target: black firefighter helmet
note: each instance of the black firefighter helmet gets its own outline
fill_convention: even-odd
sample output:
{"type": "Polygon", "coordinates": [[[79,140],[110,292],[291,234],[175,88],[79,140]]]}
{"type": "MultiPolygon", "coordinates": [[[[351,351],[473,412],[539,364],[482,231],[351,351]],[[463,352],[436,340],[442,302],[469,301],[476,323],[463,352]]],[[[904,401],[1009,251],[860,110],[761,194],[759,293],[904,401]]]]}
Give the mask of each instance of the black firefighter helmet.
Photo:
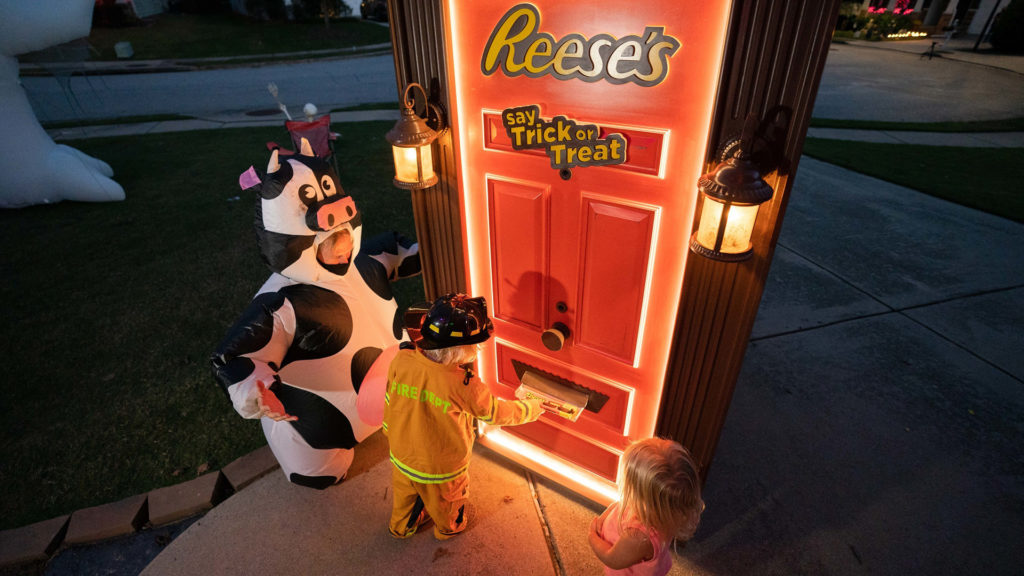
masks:
{"type": "Polygon", "coordinates": [[[487,312],[486,300],[482,297],[471,298],[464,294],[449,293],[437,299],[428,307],[425,303],[411,307],[405,315],[405,323],[411,337],[421,349],[429,350],[480,343],[485,341],[490,337],[493,326],[487,312]]]}

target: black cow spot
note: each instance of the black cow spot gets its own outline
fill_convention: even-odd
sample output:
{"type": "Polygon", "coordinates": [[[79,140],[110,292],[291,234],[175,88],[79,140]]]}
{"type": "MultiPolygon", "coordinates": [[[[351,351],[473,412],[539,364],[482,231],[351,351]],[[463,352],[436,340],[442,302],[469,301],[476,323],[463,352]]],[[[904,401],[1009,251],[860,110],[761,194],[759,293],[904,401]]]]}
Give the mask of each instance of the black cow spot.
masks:
{"type": "Polygon", "coordinates": [[[262,349],[272,338],[274,325],[273,314],[283,306],[285,301],[284,297],[278,293],[263,293],[254,298],[218,346],[211,359],[215,377],[225,391],[232,385],[245,379],[253,372],[255,366],[252,360],[242,355],[262,349]]]}
{"type": "Polygon", "coordinates": [[[377,295],[384,300],[391,300],[393,296],[387,270],[385,266],[377,260],[365,254],[361,251],[359,256],[355,260],[356,266],[361,276],[366,283],[373,291],[377,295]]]}
{"type": "Polygon", "coordinates": [[[397,270],[397,277],[402,278],[410,276],[420,272],[421,267],[419,253],[417,253],[403,259],[397,270]]]}
{"type": "MultiPolygon", "coordinates": [[[[259,191],[260,198],[271,200],[278,197],[283,191],[293,176],[293,169],[288,161],[281,162],[279,158],[279,169],[264,179],[259,191]]],[[[257,202],[257,209],[259,212],[259,202],[257,202]]]]}
{"type": "Polygon", "coordinates": [[[252,374],[255,369],[255,365],[252,360],[244,356],[230,359],[229,361],[225,356],[217,354],[212,358],[213,372],[215,378],[225,392],[227,392],[230,386],[247,378],[252,374]]]}
{"type": "Polygon", "coordinates": [[[256,228],[257,242],[261,256],[264,261],[271,270],[280,273],[292,264],[298,261],[303,253],[314,245],[315,236],[300,236],[277,233],[267,230],[262,225],[262,214],[257,208],[257,224],[256,228]]]}
{"type": "Polygon", "coordinates": [[[400,308],[397,308],[393,320],[393,334],[396,340],[401,340],[403,335],[404,323],[404,310],[400,308]]]}
{"type": "Polygon", "coordinates": [[[325,358],[340,352],[347,344],[351,338],[353,330],[353,323],[351,311],[344,299],[338,294],[329,290],[306,284],[298,284],[284,287],[280,291],[291,303],[295,312],[296,326],[292,345],[289,349],[283,362],[282,367],[294,361],[325,358]]]}
{"type": "Polygon", "coordinates": [[[318,258],[317,263],[326,270],[338,276],[345,276],[350,268],[351,262],[344,262],[336,264],[327,264],[323,262],[318,258]]]}
{"type": "Polygon", "coordinates": [[[339,480],[334,476],[308,476],[296,473],[292,473],[289,477],[290,482],[302,486],[319,490],[323,490],[335,484],[339,480]]]}
{"type": "Polygon", "coordinates": [[[281,383],[275,386],[273,391],[283,405],[287,413],[297,417],[298,420],[289,422],[305,441],[313,448],[322,449],[353,448],[357,443],[350,423],[346,416],[328,401],[311,392],[281,383]]]}
{"type": "Polygon", "coordinates": [[[381,349],[373,347],[367,347],[356,352],[352,359],[351,370],[351,378],[352,384],[357,393],[361,386],[363,380],[373,364],[382,353],[381,349]]]}

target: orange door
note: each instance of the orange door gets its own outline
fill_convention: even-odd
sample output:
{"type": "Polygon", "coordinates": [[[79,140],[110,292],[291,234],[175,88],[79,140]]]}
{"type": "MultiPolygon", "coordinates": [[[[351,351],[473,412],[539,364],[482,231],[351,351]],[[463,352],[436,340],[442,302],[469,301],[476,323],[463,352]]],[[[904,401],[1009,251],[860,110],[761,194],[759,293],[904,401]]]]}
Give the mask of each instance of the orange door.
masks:
{"type": "Polygon", "coordinates": [[[511,398],[525,369],[591,394],[588,408],[575,423],[550,414],[528,426],[486,431],[483,442],[601,502],[612,499],[620,452],[630,440],[652,435],[659,406],[690,232],[730,2],[537,2],[519,5],[467,0],[450,0],[447,8],[452,114],[459,171],[471,293],[488,297],[497,332],[481,356],[480,374],[497,394],[511,398]],[[574,130],[548,131],[551,148],[516,149],[531,127],[542,127],[557,117],[597,131],[572,141],[574,130]],[[625,143],[625,154],[618,163],[557,169],[559,162],[592,157],[599,142],[611,142],[617,133],[625,143]],[[517,136],[511,133],[501,112],[536,105],[540,116],[517,136]],[[554,329],[566,336],[556,351],[543,344],[544,332],[554,329]]]}

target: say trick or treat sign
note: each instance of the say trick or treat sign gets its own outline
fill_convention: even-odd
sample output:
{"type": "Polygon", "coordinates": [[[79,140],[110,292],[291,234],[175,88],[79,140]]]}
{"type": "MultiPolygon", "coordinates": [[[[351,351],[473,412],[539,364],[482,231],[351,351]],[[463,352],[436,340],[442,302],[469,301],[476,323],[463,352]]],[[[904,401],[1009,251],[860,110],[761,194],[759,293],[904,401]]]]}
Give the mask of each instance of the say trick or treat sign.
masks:
{"type": "Polygon", "coordinates": [[[507,109],[502,112],[502,121],[514,150],[543,149],[549,156],[552,168],[559,169],[577,167],[623,164],[626,159],[626,142],[621,134],[611,134],[599,139],[600,129],[595,125],[579,124],[563,116],[557,116],[548,121],[540,118],[540,109],[538,104],[507,109]]]}

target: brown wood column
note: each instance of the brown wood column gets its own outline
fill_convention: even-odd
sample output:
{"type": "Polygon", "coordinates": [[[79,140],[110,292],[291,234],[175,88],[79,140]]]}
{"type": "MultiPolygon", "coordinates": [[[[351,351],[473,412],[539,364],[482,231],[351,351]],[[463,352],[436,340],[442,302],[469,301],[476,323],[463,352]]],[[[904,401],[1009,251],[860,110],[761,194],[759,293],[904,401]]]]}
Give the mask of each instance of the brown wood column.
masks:
{"type": "MultiPolygon", "coordinates": [[[[434,145],[434,162],[439,181],[437,185],[421,190],[411,191],[411,198],[422,265],[424,287],[427,299],[432,300],[448,292],[464,292],[467,286],[463,255],[458,175],[456,171],[452,132],[448,129],[434,145]]],[[[445,123],[450,123],[450,107],[444,43],[445,36],[442,0],[388,0],[391,36],[395,62],[397,98],[401,103],[404,90],[409,83],[416,82],[424,87],[431,102],[439,105],[445,114],[445,123]]]]}
{"type": "Polygon", "coordinates": [[[691,252],[685,268],[680,306],[657,427],[657,434],[674,438],[690,448],[705,477],[714,453],[738,377],[781,227],[838,13],[839,0],[736,0],[728,34],[722,77],[704,166],[709,169],[717,160],[719,147],[739,134],[749,112],[761,119],[788,118],[788,123],[763,136],[773,137],[778,169],[764,177],[775,191],[772,200],[761,206],[753,235],[754,257],[739,263],[716,262],[691,252]]]}

